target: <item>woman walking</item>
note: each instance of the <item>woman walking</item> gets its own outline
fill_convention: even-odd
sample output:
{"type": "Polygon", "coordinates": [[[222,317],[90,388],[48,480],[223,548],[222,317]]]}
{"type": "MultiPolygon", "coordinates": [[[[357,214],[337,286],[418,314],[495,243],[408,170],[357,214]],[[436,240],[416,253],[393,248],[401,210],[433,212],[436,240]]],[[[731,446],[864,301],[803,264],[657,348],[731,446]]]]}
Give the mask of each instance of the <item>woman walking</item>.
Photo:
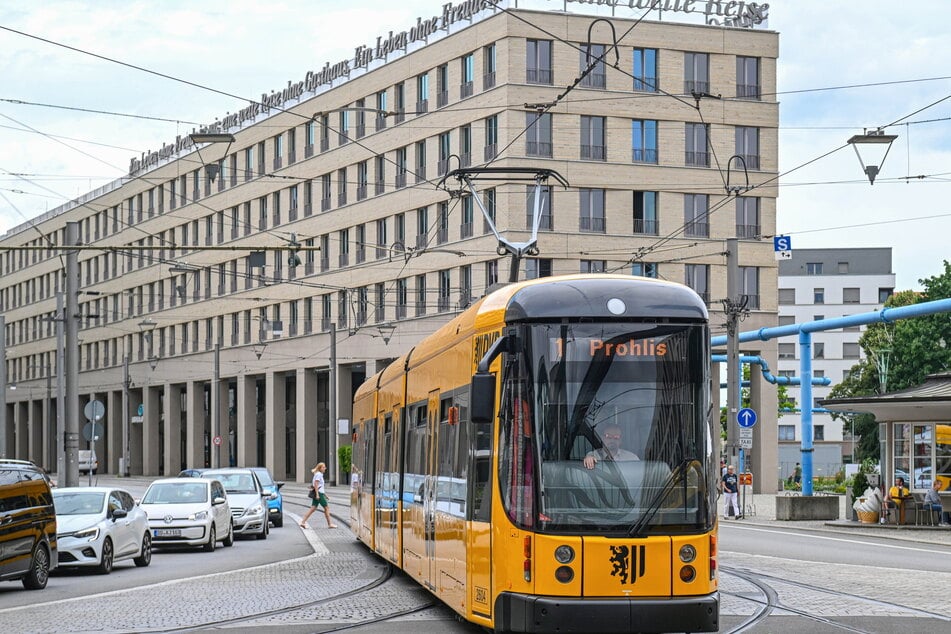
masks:
{"type": "Polygon", "coordinates": [[[308,494],[311,499],[311,505],[301,520],[300,525],[303,528],[307,528],[307,521],[318,507],[322,506],[329,529],[338,527],[332,522],[327,499],[325,492],[324,473],[326,470],[326,464],[320,461],[312,470],[313,475],[312,484],[312,489],[308,494]]]}

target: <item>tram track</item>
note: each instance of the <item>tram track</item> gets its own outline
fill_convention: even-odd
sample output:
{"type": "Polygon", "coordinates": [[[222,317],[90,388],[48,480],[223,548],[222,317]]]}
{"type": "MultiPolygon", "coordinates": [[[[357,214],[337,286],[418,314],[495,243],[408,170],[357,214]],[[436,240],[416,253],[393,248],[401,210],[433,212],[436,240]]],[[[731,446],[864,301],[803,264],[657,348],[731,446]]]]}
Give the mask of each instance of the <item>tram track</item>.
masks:
{"type": "Polygon", "coordinates": [[[762,594],[763,599],[756,599],[744,593],[721,591],[723,594],[756,604],[758,608],[755,613],[740,623],[728,629],[722,630],[723,634],[738,634],[751,631],[776,612],[780,611],[837,629],[860,634],[876,634],[879,630],[864,629],[826,617],[814,614],[782,603],[777,592],[772,583],[781,584],[865,604],[904,611],[910,616],[935,619],[951,623],[951,618],[946,615],[892,602],[876,599],[842,591],[819,587],[815,585],[770,575],[728,567],[721,567],[721,572],[741,579],[753,586],[762,594]]]}

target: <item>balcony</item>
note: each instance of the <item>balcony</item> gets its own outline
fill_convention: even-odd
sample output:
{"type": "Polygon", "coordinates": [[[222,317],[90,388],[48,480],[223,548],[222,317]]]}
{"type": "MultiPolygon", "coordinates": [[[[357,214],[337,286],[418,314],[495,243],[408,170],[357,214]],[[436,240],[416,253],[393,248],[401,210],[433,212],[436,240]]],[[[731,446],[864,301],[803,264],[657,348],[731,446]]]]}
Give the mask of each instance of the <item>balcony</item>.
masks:
{"type": "Polygon", "coordinates": [[[530,68],[526,70],[526,79],[527,83],[552,85],[552,71],[549,69],[534,69],[530,68]]]}
{"type": "Polygon", "coordinates": [[[685,80],[684,85],[684,93],[689,94],[697,93],[704,94],[702,93],[710,94],[710,82],[701,80],[685,80]]]}
{"type": "Polygon", "coordinates": [[[529,156],[535,156],[551,158],[553,150],[551,142],[544,142],[528,141],[526,144],[526,154],[529,156]]]}
{"type": "Polygon", "coordinates": [[[737,84],[736,93],[737,98],[756,100],[761,100],[761,87],[757,84],[737,84]]]}
{"type": "Polygon", "coordinates": [[[487,162],[491,161],[496,158],[498,152],[497,143],[491,143],[484,146],[484,161],[487,162]]]}
{"type": "Polygon", "coordinates": [[[632,161],[636,163],[647,163],[656,164],[658,161],[658,153],[657,149],[650,149],[632,148],[632,161]]]}
{"type": "Polygon", "coordinates": [[[401,172],[396,174],[395,181],[395,186],[397,189],[404,188],[406,185],[407,175],[406,177],[406,172],[401,172]]]}
{"type": "Polygon", "coordinates": [[[437,162],[437,176],[443,176],[448,173],[449,160],[445,159],[437,162]]]}
{"type": "Polygon", "coordinates": [[[405,108],[398,108],[395,114],[394,119],[396,124],[402,123],[405,119],[405,108]]]}
{"type": "Polygon", "coordinates": [[[644,92],[657,92],[658,81],[657,77],[651,76],[645,76],[643,77],[635,77],[633,87],[633,91],[644,92]]]}
{"type": "Polygon", "coordinates": [[[448,105],[448,90],[444,90],[437,93],[437,108],[441,108],[448,105]]]}
{"type": "Polygon", "coordinates": [[[473,83],[471,80],[460,85],[460,99],[467,98],[473,94],[473,83]]]}
{"type": "MultiPolygon", "coordinates": [[[[428,112],[428,98],[423,100],[417,101],[416,106],[416,115],[422,114],[428,112]]],[[[400,117],[399,113],[397,116],[400,117]]]]}
{"type": "Polygon", "coordinates": [[[331,207],[331,199],[330,197],[326,197],[321,199],[321,211],[328,211],[331,207]]]}
{"type": "Polygon", "coordinates": [[[601,217],[581,217],[579,220],[579,230],[587,232],[597,232],[601,233],[605,232],[605,218],[601,217]]]}
{"type": "Polygon", "coordinates": [[[606,88],[606,73],[591,72],[582,80],[581,85],[585,87],[597,88],[602,89],[606,88]]]}
{"type": "Polygon", "coordinates": [[[487,90],[493,88],[496,84],[496,74],[493,70],[493,72],[485,73],[483,76],[483,90],[487,90]]]}
{"type": "Polygon", "coordinates": [[[322,137],[320,141],[320,152],[324,152],[329,150],[329,137],[322,137]]]}
{"type": "Polygon", "coordinates": [[[736,234],[738,238],[759,238],[761,229],[759,225],[736,224],[736,234]]]}
{"type": "Polygon", "coordinates": [[[685,223],[684,228],[684,235],[690,237],[709,237],[709,223],[702,221],[690,221],[685,223]]]}
{"type": "Polygon", "coordinates": [[[634,234],[653,235],[658,235],[658,221],[655,219],[644,219],[634,218],[634,234]]]}
{"type": "Polygon", "coordinates": [[[375,195],[382,195],[385,191],[385,182],[381,180],[375,182],[375,195]]]}
{"type": "Polygon", "coordinates": [[[314,146],[313,144],[309,144],[304,146],[304,158],[310,158],[314,153],[314,146]]]}
{"type": "Polygon", "coordinates": [[[602,145],[590,145],[582,144],[580,158],[583,160],[593,160],[604,161],[606,156],[606,148],[602,145]]]}
{"type": "Polygon", "coordinates": [[[346,192],[340,192],[338,195],[338,207],[346,205],[347,201],[347,196],[346,192]]]}
{"type": "MultiPolygon", "coordinates": [[[[363,200],[367,197],[367,186],[364,184],[357,186],[356,193],[356,198],[358,201],[363,200]]],[[[340,204],[345,204],[345,201],[340,204]]]]}
{"type": "Polygon", "coordinates": [[[365,124],[361,123],[356,126],[356,138],[363,138],[366,134],[366,128],[365,124]]]}
{"type": "Polygon", "coordinates": [[[740,156],[745,164],[747,169],[752,170],[760,170],[760,156],[757,154],[749,155],[751,154],[741,154],[737,156],[740,156]]]}
{"type": "Polygon", "coordinates": [[[460,238],[469,238],[473,236],[473,222],[463,222],[460,226],[460,238]]]}
{"type": "Polygon", "coordinates": [[[696,166],[709,167],[710,163],[709,153],[705,152],[685,151],[685,164],[689,166],[696,166]]]}
{"type": "Polygon", "coordinates": [[[376,117],[375,122],[375,130],[380,131],[386,128],[386,118],[381,115],[376,117]]]}

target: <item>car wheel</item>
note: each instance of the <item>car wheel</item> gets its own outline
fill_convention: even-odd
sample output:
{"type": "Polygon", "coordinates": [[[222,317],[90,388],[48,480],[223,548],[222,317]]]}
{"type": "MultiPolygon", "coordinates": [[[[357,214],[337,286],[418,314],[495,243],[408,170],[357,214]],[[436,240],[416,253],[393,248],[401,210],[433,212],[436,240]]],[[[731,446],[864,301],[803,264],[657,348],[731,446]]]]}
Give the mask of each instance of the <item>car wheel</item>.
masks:
{"type": "Polygon", "coordinates": [[[255,536],[259,540],[263,540],[267,539],[268,535],[268,527],[269,523],[264,520],[262,529],[260,533],[255,536]]]}
{"type": "Polygon", "coordinates": [[[234,546],[234,540],[235,542],[234,535],[233,522],[229,524],[229,530],[228,534],[222,542],[223,546],[228,547],[234,546]]]}
{"type": "Polygon", "coordinates": [[[216,530],[213,522],[210,528],[209,540],[203,547],[204,552],[212,552],[215,550],[217,541],[216,530]]]}
{"type": "Polygon", "coordinates": [[[107,537],[104,541],[102,548],[100,563],[96,568],[96,572],[99,574],[108,574],[112,571],[114,562],[114,553],[112,541],[107,537]]]}
{"type": "Polygon", "coordinates": [[[36,546],[32,556],[29,570],[27,574],[22,580],[22,584],[26,589],[37,590],[45,588],[48,582],[50,567],[50,554],[45,545],[41,543],[36,546]]]}
{"type": "Polygon", "coordinates": [[[283,521],[283,514],[281,513],[272,520],[275,527],[282,527],[284,522],[283,521]]]}
{"type": "Polygon", "coordinates": [[[137,567],[148,567],[151,561],[152,549],[151,534],[147,531],[143,535],[140,556],[133,559],[134,562],[137,567]]]}

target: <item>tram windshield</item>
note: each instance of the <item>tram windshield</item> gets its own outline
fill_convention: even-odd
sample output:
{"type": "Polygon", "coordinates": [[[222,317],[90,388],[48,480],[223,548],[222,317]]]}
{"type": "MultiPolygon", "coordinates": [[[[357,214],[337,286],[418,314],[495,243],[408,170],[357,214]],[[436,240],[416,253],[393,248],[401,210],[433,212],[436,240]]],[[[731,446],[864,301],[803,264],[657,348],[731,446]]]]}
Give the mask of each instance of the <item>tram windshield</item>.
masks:
{"type": "Polygon", "coordinates": [[[559,323],[527,325],[521,329],[519,350],[508,356],[505,366],[499,451],[499,487],[509,518],[522,527],[545,532],[593,532],[630,535],[706,530],[715,521],[716,470],[713,464],[713,431],[710,416],[708,329],[698,324],[559,323]]]}

